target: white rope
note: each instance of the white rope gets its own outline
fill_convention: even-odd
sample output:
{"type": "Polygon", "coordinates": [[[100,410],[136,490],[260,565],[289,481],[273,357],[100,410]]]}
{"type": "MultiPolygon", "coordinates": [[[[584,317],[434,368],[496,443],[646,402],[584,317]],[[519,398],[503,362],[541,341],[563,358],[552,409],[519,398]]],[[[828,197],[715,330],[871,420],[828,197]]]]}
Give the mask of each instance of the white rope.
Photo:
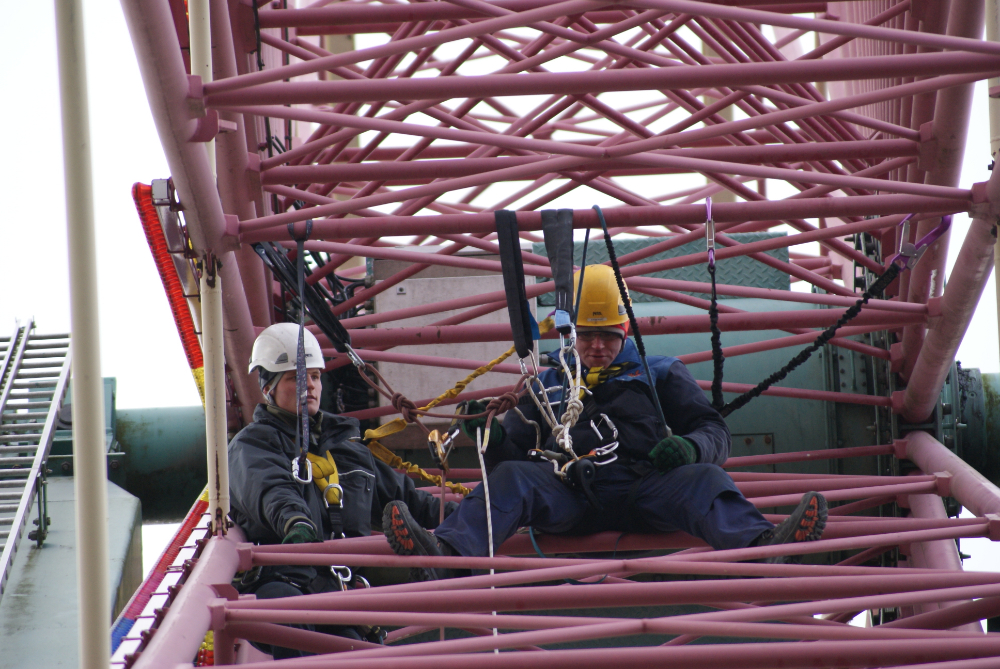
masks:
{"type": "MultiPolygon", "coordinates": [[[[488,537],[489,557],[494,558],[493,536],[491,510],[491,503],[487,473],[485,468],[484,455],[485,450],[482,439],[482,430],[478,427],[476,432],[477,440],[477,452],[481,470],[486,508],[487,530],[488,537]]],[[[494,638],[498,636],[498,630],[494,626],[493,631],[494,638]]],[[[490,576],[494,575],[494,568],[490,567],[490,576]]],[[[495,654],[499,653],[498,647],[494,647],[495,654]]],[[[497,611],[491,611],[494,618],[497,614],[497,611]]],[[[492,585],[490,590],[495,590],[492,585]]]]}

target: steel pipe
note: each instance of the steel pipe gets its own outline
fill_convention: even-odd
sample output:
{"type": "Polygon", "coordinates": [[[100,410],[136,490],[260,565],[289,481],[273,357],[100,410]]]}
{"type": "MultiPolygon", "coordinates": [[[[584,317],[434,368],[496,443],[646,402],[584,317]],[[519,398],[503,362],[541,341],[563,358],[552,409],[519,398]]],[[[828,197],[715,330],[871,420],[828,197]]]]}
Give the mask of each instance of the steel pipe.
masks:
{"type": "MultiPolygon", "coordinates": [[[[994,265],[992,225],[984,214],[977,214],[973,219],[940,304],[940,314],[929,319],[929,327],[902,398],[901,414],[907,422],[919,423],[929,416],[937,402],[946,377],[973,315],[994,265]]],[[[1000,180],[993,176],[990,183],[1000,185],[1000,180]]]]}
{"type": "Polygon", "coordinates": [[[76,578],[79,666],[85,669],[106,668],[110,652],[110,631],[111,613],[109,597],[106,445],[103,379],[101,370],[96,242],[86,61],[82,0],[58,0],[55,4],[62,128],[69,277],[71,331],[73,351],[72,380],[74,390],[72,417],[76,539],[76,578]]]}
{"type": "MultiPolygon", "coordinates": [[[[141,654],[132,666],[138,669],[174,669],[179,665],[190,664],[204,640],[206,632],[212,628],[212,615],[208,604],[220,597],[216,590],[217,585],[230,583],[239,566],[237,545],[245,540],[239,527],[232,527],[227,536],[215,536],[208,539],[204,550],[171,605],[169,611],[141,654]]],[[[103,657],[101,667],[107,667],[107,657],[103,657]]]]}
{"type": "Polygon", "coordinates": [[[1000,515],[1000,489],[930,435],[919,430],[908,434],[904,440],[896,442],[895,451],[898,458],[905,458],[911,460],[926,473],[948,472],[952,475],[951,494],[967,509],[977,516],[981,517],[991,514],[1000,515]]]}

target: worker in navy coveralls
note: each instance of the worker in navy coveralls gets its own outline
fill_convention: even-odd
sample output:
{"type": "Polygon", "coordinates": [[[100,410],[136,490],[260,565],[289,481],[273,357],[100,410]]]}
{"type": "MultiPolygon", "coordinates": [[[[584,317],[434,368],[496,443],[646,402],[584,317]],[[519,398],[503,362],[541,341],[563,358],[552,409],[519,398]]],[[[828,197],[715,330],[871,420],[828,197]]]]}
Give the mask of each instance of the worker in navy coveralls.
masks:
{"type": "MultiPolygon", "coordinates": [[[[574,452],[583,456],[613,440],[606,416],[617,430],[616,461],[597,467],[589,492],[558,478],[550,461],[529,461],[529,451],[536,448],[536,429],[510,410],[501,424],[494,418],[485,455],[492,508],[494,550],[522,526],[553,534],[589,534],[603,531],[662,532],[682,530],[719,550],[818,539],[826,521],[826,501],[817,493],[807,493],[789,519],[776,528],[742,494],[721,466],[730,454],[731,435],[723,418],[711,405],[684,364],[673,357],[649,356],[652,383],[645,375],[635,344],[627,338],[628,318],[610,267],[598,265],[587,267],[577,320],[577,351],[583,364],[586,388],[583,412],[570,432],[574,452]],[[659,401],[673,436],[667,436],[652,401],[659,401]]],[[[413,520],[404,502],[391,502],[384,509],[383,530],[397,554],[485,556],[489,554],[484,489],[479,485],[431,535],[413,520]]],[[[526,394],[517,405],[524,417],[539,424],[542,450],[561,451],[535,403],[526,394]]],[[[543,387],[557,389],[548,396],[557,406],[564,381],[561,369],[548,369],[538,376],[543,387]]],[[[452,575],[445,569],[415,570],[421,578],[439,578],[452,575]]],[[[485,419],[462,423],[470,437],[485,426],[485,419]]],[[[471,407],[469,413],[483,412],[484,407],[471,407]]]]}

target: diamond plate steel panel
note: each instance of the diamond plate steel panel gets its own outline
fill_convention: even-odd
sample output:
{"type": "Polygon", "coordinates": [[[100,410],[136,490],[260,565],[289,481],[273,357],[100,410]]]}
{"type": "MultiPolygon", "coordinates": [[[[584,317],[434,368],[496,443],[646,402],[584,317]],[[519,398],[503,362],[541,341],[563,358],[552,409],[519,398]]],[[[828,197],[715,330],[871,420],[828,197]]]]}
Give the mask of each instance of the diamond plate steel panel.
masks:
{"type": "MultiPolygon", "coordinates": [[[[717,282],[723,284],[784,290],[790,290],[789,275],[745,256],[720,260],[717,264],[717,282]]],[[[705,263],[651,273],[647,276],[689,281],[708,282],[710,278],[705,263]]],[[[696,241],[655,255],[642,261],[644,263],[705,251],[705,241],[696,241]]],[[[636,239],[614,240],[616,253],[619,257],[648,247],[663,240],[658,238],[650,239],[636,239]]],[[[587,260],[588,264],[603,263],[609,259],[603,236],[593,236],[589,244],[587,260]]],[[[730,235],[737,242],[746,243],[786,236],[785,233],[759,232],[755,233],[738,233],[730,235]]],[[[766,253],[782,262],[789,262],[788,248],[780,248],[766,253]]],[[[662,302],[664,299],[634,292],[631,298],[637,302],[662,302]]],[[[554,295],[550,293],[538,297],[538,306],[554,306],[554,295]]],[[[582,259],[583,242],[575,242],[574,247],[574,264],[579,265],[582,259]]],[[[533,243],[532,252],[542,256],[546,255],[544,243],[533,243]]],[[[706,300],[709,295],[690,293],[706,300]]]]}

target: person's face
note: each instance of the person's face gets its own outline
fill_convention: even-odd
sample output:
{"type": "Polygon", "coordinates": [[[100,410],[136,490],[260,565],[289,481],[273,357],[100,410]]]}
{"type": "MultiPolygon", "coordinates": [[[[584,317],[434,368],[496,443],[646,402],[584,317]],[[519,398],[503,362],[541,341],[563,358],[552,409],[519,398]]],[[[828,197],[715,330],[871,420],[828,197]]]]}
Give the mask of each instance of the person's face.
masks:
{"type": "Polygon", "coordinates": [[[623,346],[623,338],[615,333],[600,331],[589,331],[584,328],[578,328],[577,333],[576,349],[584,365],[590,368],[609,366],[620,352],[623,346]]]}
{"type": "MultiPolygon", "coordinates": [[[[273,393],[274,405],[292,413],[297,413],[296,378],[295,370],[284,373],[275,386],[273,393]]],[[[320,398],[322,389],[321,376],[321,369],[307,369],[307,407],[309,415],[314,415],[319,409],[320,398]]]]}

